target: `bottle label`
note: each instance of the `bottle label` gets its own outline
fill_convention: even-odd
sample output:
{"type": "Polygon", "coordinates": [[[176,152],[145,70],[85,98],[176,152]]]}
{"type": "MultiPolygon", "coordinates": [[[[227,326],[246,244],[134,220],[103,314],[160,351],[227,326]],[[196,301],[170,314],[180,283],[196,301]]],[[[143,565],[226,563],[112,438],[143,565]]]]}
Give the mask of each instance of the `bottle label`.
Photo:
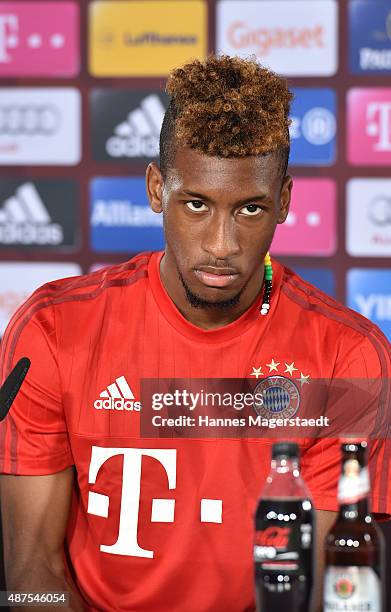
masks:
{"type": "Polygon", "coordinates": [[[370,567],[346,566],[348,567],[334,566],[330,566],[326,569],[324,583],[324,612],[381,612],[381,585],[379,577],[374,570],[370,567]]]}
{"type": "Polygon", "coordinates": [[[312,545],[312,520],[311,503],[306,500],[302,501],[298,500],[265,500],[260,503],[257,511],[255,536],[253,554],[254,561],[259,570],[265,572],[302,572],[306,573],[311,571],[312,545]]]}
{"type": "Polygon", "coordinates": [[[343,471],[339,480],[338,489],[338,500],[340,504],[347,504],[354,503],[368,495],[370,489],[368,468],[362,468],[356,459],[350,459],[344,462],[343,471]]]}
{"type": "Polygon", "coordinates": [[[254,560],[261,563],[263,569],[286,570],[296,570],[298,567],[298,560],[299,556],[298,551],[299,547],[296,536],[291,527],[282,527],[277,526],[273,527],[267,527],[265,530],[256,532],[254,550],[254,560]]]}

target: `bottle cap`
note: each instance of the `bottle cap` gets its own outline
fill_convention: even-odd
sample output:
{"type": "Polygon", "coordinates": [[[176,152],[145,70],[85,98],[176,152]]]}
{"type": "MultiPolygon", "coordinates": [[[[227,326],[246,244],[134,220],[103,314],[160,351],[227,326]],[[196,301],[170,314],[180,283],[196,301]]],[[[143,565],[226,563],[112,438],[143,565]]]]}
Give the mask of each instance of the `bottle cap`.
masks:
{"type": "Polygon", "coordinates": [[[366,440],[364,439],[353,438],[349,439],[349,438],[340,439],[342,451],[345,452],[356,452],[361,451],[366,449],[368,445],[366,440]]]}
{"type": "Polygon", "coordinates": [[[300,453],[299,452],[299,447],[297,443],[291,442],[279,442],[273,444],[272,453],[272,458],[275,459],[280,456],[286,456],[292,458],[298,458],[300,453]]]}

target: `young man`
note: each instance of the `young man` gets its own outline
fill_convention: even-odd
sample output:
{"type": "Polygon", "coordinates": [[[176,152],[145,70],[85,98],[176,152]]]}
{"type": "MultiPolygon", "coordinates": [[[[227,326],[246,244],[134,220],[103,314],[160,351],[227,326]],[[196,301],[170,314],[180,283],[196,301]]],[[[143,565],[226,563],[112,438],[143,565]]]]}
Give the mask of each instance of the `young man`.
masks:
{"type": "MultiPolygon", "coordinates": [[[[286,175],[289,147],[288,118],[291,96],[284,80],[254,62],[226,57],[210,57],[203,63],[195,61],[173,72],[167,84],[171,102],[162,126],[160,167],[151,162],[147,170],[147,189],[153,211],[163,214],[166,247],[164,253],[142,254],[125,263],[83,277],[52,282],[39,289],[15,314],[2,341],[2,381],[20,356],[28,356],[33,363],[21,391],[0,430],[1,492],[7,585],[11,591],[72,590],[71,609],[177,612],[241,612],[254,610],[252,555],[253,512],[270,465],[271,440],[236,438],[140,437],[140,381],[147,378],[176,379],[266,378],[277,374],[298,389],[312,378],[388,378],[390,370],[389,345],[378,329],[364,318],[333,301],[272,259],[272,272],[263,265],[277,224],[286,221],[293,179],[286,175]]],[[[319,568],[321,573],[323,540],[337,513],[336,490],[340,458],[336,441],[311,439],[302,445],[302,468],[317,510],[319,568]]],[[[372,510],[385,515],[391,512],[389,484],[379,476],[389,461],[389,446],[379,440],[371,446],[372,510]]]]}

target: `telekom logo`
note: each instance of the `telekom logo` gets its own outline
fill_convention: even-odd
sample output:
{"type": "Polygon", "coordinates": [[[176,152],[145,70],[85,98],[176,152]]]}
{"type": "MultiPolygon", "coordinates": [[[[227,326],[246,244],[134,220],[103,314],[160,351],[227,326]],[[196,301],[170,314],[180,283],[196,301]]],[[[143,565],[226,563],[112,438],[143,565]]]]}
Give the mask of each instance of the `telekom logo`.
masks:
{"type": "Polygon", "coordinates": [[[78,25],[79,18],[78,7],[74,2],[20,2],[1,2],[0,7],[0,76],[75,76],[79,69],[79,60],[78,25]]]}
{"type": "Polygon", "coordinates": [[[0,15],[0,63],[10,62],[12,56],[7,52],[11,49],[15,48],[18,44],[19,23],[16,15],[0,15]]]}
{"type": "Polygon", "coordinates": [[[369,104],[367,108],[367,123],[366,127],[367,135],[375,139],[374,149],[378,151],[391,151],[391,99],[390,102],[374,102],[369,104]]]}
{"type": "Polygon", "coordinates": [[[336,186],[333,180],[325,178],[301,178],[295,178],[292,194],[292,200],[289,214],[284,224],[278,226],[271,247],[271,253],[278,255],[304,255],[329,256],[335,253],[336,247],[336,186]]]}
{"type": "Polygon", "coordinates": [[[391,161],[391,89],[383,88],[356,88],[349,91],[348,96],[348,157],[351,164],[358,165],[364,164],[373,165],[389,165],[391,161]]]}
{"type": "MultiPolygon", "coordinates": [[[[167,477],[167,486],[169,491],[174,491],[176,486],[177,449],[104,448],[93,445],[89,473],[89,483],[94,484],[97,479],[99,470],[103,464],[111,458],[118,455],[123,456],[122,484],[120,514],[117,541],[111,545],[102,544],[99,549],[106,553],[148,558],[153,558],[154,551],[142,548],[138,540],[138,528],[140,499],[142,482],[141,477],[143,457],[151,457],[165,470],[167,477]]],[[[175,498],[156,499],[152,500],[151,522],[174,523],[175,511],[175,498]]],[[[200,502],[200,522],[205,523],[222,523],[222,499],[208,499],[202,498],[200,502]]],[[[110,501],[109,496],[89,490],[87,513],[104,518],[108,518],[110,501]]]]}

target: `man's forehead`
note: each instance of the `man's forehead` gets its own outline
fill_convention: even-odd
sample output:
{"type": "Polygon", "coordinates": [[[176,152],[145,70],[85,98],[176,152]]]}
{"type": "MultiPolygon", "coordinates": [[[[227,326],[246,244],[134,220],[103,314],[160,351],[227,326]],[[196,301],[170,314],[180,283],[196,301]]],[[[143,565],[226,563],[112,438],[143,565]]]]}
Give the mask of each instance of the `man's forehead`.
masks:
{"type": "Polygon", "coordinates": [[[260,156],[255,156],[224,158],[211,156],[188,147],[177,148],[173,161],[168,170],[167,176],[173,189],[186,189],[194,191],[202,185],[206,187],[229,187],[235,189],[245,189],[247,184],[267,187],[272,186],[279,173],[279,159],[276,153],[260,156]]]}

